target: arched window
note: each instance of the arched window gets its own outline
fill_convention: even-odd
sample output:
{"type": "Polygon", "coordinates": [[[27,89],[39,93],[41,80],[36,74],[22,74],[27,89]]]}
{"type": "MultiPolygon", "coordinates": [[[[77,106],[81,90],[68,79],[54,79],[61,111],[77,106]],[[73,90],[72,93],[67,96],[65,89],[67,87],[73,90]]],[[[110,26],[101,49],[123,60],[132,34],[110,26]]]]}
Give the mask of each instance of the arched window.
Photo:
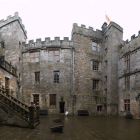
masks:
{"type": "Polygon", "coordinates": [[[54,71],[54,83],[57,83],[55,84],[59,83],[59,71],[54,71]]]}

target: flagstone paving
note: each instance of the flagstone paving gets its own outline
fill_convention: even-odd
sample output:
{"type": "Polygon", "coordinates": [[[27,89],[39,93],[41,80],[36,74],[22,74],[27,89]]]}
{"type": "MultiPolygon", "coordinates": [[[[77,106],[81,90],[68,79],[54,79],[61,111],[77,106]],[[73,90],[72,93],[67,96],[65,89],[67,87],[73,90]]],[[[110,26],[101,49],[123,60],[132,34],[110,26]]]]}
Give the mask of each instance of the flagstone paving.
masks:
{"type": "Polygon", "coordinates": [[[85,116],[70,116],[64,117],[66,116],[51,115],[47,115],[49,116],[41,116],[41,123],[34,129],[23,128],[7,126],[0,126],[0,140],[140,140],[140,121],[138,120],[132,120],[126,119],[122,117],[105,117],[85,116]],[[63,133],[52,133],[50,129],[50,127],[54,126],[53,121],[53,119],[60,118],[58,117],[63,117],[64,120],[63,125],[64,123],[63,133]]]}

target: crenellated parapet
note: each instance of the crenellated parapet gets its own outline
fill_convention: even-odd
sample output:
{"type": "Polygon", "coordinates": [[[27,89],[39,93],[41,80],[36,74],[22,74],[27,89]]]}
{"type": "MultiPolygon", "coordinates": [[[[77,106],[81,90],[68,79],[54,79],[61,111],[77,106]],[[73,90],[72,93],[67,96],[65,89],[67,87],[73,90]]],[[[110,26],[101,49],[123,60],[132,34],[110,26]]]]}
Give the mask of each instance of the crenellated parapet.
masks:
{"type": "Polygon", "coordinates": [[[1,28],[15,21],[18,21],[26,37],[27,37],[27,30],[26,32],[25,27],[22,23],[22,19],[18,16],[18,12],[15,12],[14,16],[12,17],[10,14],[5,21],[4,19],[0,20],[0,28],[1,28]]]}
{"type": "Polygon", "coordinates": [[[125,40],[122,46],[121,44],[120,53],[121,57],[123,57],[125,54],[130,53],[130,54],[140,49],[139,43],[140,37],[140,31],[138,31],[138,35],[136,36],[135,34],[131,36],[131,40],[129,41],[127,38],[126,42],[125,40]]]}
{"type": "Polygon", "coordinates": [[[100,42],[102,41],[103,34],[101,30],[96,29],[96,31],[94,31],[93,27],[86,28],[86,26],[82,24],[80,25],[82,26],[78,26],[78,24],[76,23],[73,24],[72,35],[74,34],[78,34],[89,37],[93,40],[96,40],[100,42]]]}
{"type": "Polygon", "coordinates": [[[41,41],[40,37],[38,40],[37,38],[35,43],[34,40],[29,40],[29,43],[25,45],[23,52],[24,52],[35,49],[40,49],[55,48],[63,48],[68,49],[73,47],[73,42],[71,40],[70,41],[68,37],[64,37],[64,40],[60,40],[60,37],[55,37],[54,40],[50,40],[50,37],[46,37],[45,40],[46,41],[41,41]]]}

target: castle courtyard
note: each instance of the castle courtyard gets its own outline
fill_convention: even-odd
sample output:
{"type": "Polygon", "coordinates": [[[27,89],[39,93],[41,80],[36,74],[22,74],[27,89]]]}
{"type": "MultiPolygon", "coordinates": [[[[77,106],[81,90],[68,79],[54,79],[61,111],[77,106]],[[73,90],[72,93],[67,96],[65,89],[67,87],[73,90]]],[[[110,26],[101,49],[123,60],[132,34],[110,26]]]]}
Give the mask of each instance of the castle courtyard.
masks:
{"type": "Polygon", "coordinates": [[[139,140],[140,138],[140,132],[139,134],[140,126],[140,121],[138,120],[134,120],[126,119],[123,117],[114,117],[94,116],[69,116],[65,117],[65,116],[52,115],[49,115],[45,116],[41,116],[40,121],[42,122],[34,129],[16,127],[6,126],[1,125],[0,128],[0,140],[139,140]],[[59,133],[59,132],[52,133],[50,129],[54,124],[53,125],[53,120],[60,117],[63,117],[64,121],[63,122],[64,124],[63,133],[59,133]]]}

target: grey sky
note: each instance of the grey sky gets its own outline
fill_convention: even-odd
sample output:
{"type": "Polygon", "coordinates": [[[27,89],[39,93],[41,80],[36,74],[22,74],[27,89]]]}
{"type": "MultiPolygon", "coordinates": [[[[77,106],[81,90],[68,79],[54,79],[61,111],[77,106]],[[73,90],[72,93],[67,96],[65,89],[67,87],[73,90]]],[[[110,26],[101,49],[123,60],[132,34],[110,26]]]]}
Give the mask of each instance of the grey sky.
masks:
{"type": "Polygon", "coordinates": [[[139,0],[127,1],[129,0],[0,0],[0,20],[2,19],[6,19],[8,15],[14,15],[14,12],[18,12],[27,31],[27,36],[29,40],[33,39],[35,40],[38,38],[42,38],[43,41],[46,37],[51,37],[52,41],[55,37],[59,36],[61,40],[64,37],[71,37],[72,24],[74,23],[78,23],[78,25],[84,24],[84,25],[93,27],[96,31],[96,29],[101,29],[102,24],[106,21],[105,18],[105,12],[106,10],[107,14],[111,21],[113,21],[120,25],[124,30],[124,35],[123,40],[129,39],[134,34],[138,35],[138,31],[140,30],[140,21],[139,17],[140,17],[139,7],[140,3],[139,0]]]}

